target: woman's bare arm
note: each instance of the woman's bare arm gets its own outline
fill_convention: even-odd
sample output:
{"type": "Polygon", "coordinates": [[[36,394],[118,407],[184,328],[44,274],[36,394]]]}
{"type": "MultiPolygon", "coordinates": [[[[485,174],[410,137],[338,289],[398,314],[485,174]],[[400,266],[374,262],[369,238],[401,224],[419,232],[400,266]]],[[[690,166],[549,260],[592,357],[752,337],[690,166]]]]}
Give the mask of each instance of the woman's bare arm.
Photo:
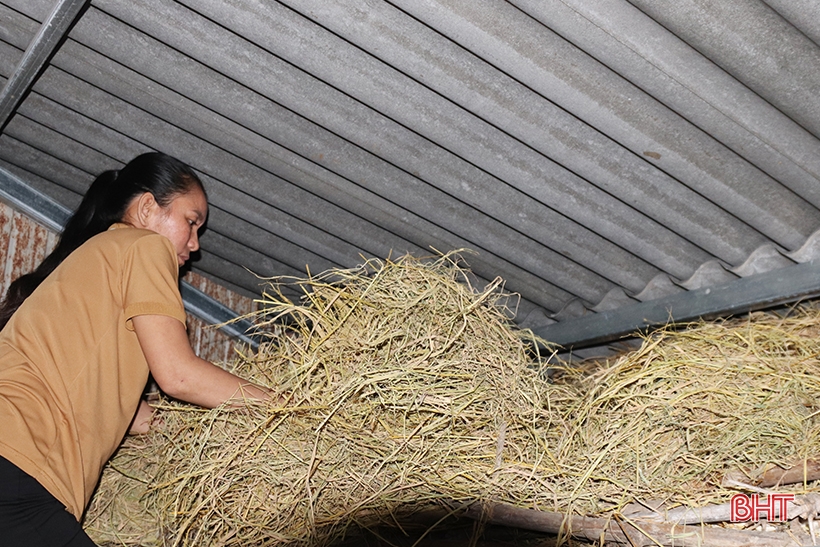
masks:
{"type": "Polygon", "coordinates": [[[268,399],[272,395],[270,390],[240,378],[195,355],[189,343],[184,325],[178,320],[168,316],[158,315],[140,315],[132,319],[133,325],[153,378],[161,389],[171,397],[208,408],[213,408],[232,400],[238,402],[246,398],[259,399],[268,399]]]}

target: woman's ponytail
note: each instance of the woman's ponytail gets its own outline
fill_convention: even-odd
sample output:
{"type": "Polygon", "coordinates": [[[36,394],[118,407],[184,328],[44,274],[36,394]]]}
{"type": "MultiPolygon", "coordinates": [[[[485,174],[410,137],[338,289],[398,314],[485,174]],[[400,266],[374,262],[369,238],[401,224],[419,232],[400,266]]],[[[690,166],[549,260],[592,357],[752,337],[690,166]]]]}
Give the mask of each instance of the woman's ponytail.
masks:
{"type": "Polygon", "coordinates": [[[78,208],[69,219],[64,228],[59,241],[52,254],[57,253],[61,255],[60,262],[89,238],[105,230],[117,220],[111,220],[110,214],[106,214],[106,210],[109,205],[109,195],[118,177],[119,170],[111,170],[101,174],[91,184],[78,208]]]}
{"type": "Polygon", "coordinates": [[[0,308],[0,331],[5,326],[15,312],[25,300],[62,262],[68,255],[92,237],[107,230],[111,225],[122,220],[128,206],[134,198],[145,192],[151,192],[161,206],[165,206],[176,196],[196,187],[204,191],[201,181],[190,167],[170,156],[157,152],[139,155],[122,169],[103,172],[92,183],[79,206],[69,219],[54,249],[33,272],[23,275],[11,283],[0,308]]]}

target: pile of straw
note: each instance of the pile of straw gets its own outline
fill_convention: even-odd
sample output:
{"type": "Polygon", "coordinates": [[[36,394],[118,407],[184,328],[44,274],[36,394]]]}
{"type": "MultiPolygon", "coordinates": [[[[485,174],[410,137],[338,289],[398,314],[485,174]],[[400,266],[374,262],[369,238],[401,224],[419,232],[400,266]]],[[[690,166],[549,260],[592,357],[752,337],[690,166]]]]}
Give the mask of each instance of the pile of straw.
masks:
{"type": "Polygon", "coordinates": [[[534,471],[547,456],[542,431],[550,425],[548,382],[535,365],[524,333],[510,327],[507,295],[501,292],[499,279],[480,291],[474,289],[453,254],[429,262],[404,257],[394,261],[371,261],[359,268],[290,282],[304,287],[304,302],[289,302],[272,286],[263,303],[265,311],[256,320],[262,329],[279,330],[278,319],[286,317],[291,321],[284,332],[234,364],[236,374],[275,388],[287,396],[287,403],[208,411],[168,402],[161,407],[161,425],[149,436],[128,440],[106,473],[87,524],[97,540],[129,544],[144,534],[140,528],[162,530],[156,542],[163,545],[270,545],[320,545],[342,536],[348,527],[407,520],[407,515],[441,500],[498,499],[517,503],[536,498],[551,502],[551,492],[534,471]],[[122,481],[119,472],[144,482],[130,494],[139,497],[139,508],[127,516],[112,502],[122,481]]]}
{"type": "MultiPolygon", "coordinates": [[[[531,336],[512,327],[500,281],[477,291],[453,254],[431,260],[369,261],[360,268],[290,282],[304,288],[304,302],[292,303],[272,287],[256,322],[273,332],[287,316],[289,325],[252,355],[244,356],[231,365],[238,374],[280,390],[287,402],[208,411],[166,401],[160,406],[161,423],[147,436],[128,439],[105,473],[85,525],[99,543],[152,547],[178,545],[327,545],[357,527],[411,521],[414,512],[455,501],[495,501],[533,509],[583,515],[613,515],[633,501],[663,500],[669,507],[724,502],[733,492],[720,485],[723,474],[740,470],[752,475],[770,463],[786,466],[820,454],[820,432],[816,415],[820,381],[819,311],[809,308],[797,310],[788,318],[760,314],[741,320],[697,324],[686,330],[660,332],[646,339],[641,349],[608,366],[586,371],[570,368],[551,381],[529,351],[531,336]]],[[[812,483],[796,487],[800,492],[816,488],[812,483]]]]}
{"type": "MultiPolygon", "coordinates": [[[[545,432],[559,472],[552,476],[558,490],[572,494],[567,499],[577,511],[593,514],[619,510],[627,503],[665,501],[667,509],[679,505],[694,507],[727,502],[738,491],[721,486],[728,474],[753,485],[764,470],[776,465],[787,469],[820,455],[820,309],[800,307],[786,317],[763,313],[726,321],[702,322],[685,329],[662,331],[647,339],[639,350],[622,357],[615,364],[581,379],[578,391],[584,395],[575,403],[557,408],[565,429],[545,432]]],[[[796,492],[818,491],[815,483],[791,487],[796,492]]]]}

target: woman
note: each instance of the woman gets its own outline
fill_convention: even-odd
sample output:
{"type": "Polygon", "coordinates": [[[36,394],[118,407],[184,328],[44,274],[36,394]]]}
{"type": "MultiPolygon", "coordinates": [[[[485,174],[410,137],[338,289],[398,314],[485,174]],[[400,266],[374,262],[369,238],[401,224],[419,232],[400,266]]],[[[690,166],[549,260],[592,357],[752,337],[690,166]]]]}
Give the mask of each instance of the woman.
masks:
{"type": "Polygon", "coordinates": [[[121,170],[103,173],[94,182],[68,223],[55,249],[34,272],[18,279],[10,288],[0,313],[0,496],[0,532],[3,546],[94,546],[78,524],[105,465],[133,421],[135,430],[145,430],[152,410],[140,399],[150,372],[159,387],[171,397],[210,408],[248,397],[266,399],[271,394],[195,356],[186,336],[185,314],[178,288],[178,270],[199,247],[198,232],[207,218],[207,200],[201,181],[187,165],[159,152],[137,156],[121,170]]]}

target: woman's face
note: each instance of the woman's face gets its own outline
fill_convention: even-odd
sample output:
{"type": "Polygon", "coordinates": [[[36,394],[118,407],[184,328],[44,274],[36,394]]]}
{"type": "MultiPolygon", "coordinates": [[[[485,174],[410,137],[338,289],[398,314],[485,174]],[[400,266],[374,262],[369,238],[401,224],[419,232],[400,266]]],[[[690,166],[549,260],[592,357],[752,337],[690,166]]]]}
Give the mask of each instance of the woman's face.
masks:
{"type": "Polygon", "coordinates": [[[157,204],[152,214],[145,218],[144,227],[163,235],[171,241],[177,254],[179,266],[183,265],[189,258],[191,253],[199,249],[198,231],[202,226],[207,218],[208,206],[206,198],[202,190],[198,187],[194,187],[186,193],[177,195],[167,206],[162,207],[157,204]]]}

